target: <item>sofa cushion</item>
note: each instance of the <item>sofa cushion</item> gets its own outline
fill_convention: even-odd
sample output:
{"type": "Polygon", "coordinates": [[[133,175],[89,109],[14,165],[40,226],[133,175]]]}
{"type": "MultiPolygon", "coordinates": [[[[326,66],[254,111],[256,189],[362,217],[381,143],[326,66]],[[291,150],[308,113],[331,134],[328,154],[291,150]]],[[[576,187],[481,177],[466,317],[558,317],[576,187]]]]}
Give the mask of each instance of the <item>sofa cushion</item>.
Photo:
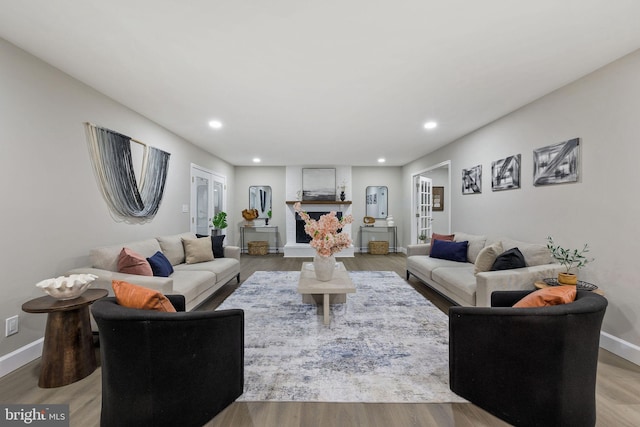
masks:
{"type": "Polygon", "coordinates": [[[212,235],[211,238],[212,249],[214,257],[215,258],[224,258],[224,251],[223,242],[226,236],[227,235],[212,235]]]}
{"type": "Polygon", "coordinates": [[[146,258],[131,249],[124,247],[121,251],[118,258],[118,267],[117,271],[121,273],[132,274],[147,276],[152,276],[153,274],[152,268],[146,258]]]}
{"type": "Polygon", "coordinates": [[[575,300],[577,291],[576,286],[568,285],[563,286],[559,286],[543,288],[529,294],[512,306],[518,308],[529,307],[541,307],[548,306],[571,303],[575,300]]]}
{"type": "Polygon", "coordinates": [[[183,243],[185,251],[185,262],[188,264],[193,264],[214,260],[210,237],[204,237],[206,238],[187,239],[183,239],[183,243]]]}
{"type": "Polygon", "coordinates": [[[430,257],[433,258],[443,259],[453,261],[462,262],[466,262],[467,258],[467,254],[468,242],[464,241],[462,242],[458,242],[439,240],[434,240],[431,244],[431,252],[430,257]]]}
{"type": "Polygon", "coordinates": [[[501,242],[496,242],[483,248],[476,259],[474,271],[474,274],[478,274],[479,272],[490,271],[495,261],[500,254],[503,253],[503,250],[501,242]]]}
{"type": "Polygon", "coordinates": [[[151,257],[147,259],[153,271],[153,276],[164,277],[168,277],[172,274],[174,270],[170,262],[164,255],[162,252],[158,251],[151,257]]]}
{"type": "Polygon", "coordinates": [[[468,241],[468,245],[467,258],[468,262],[474,263],[480,251],[484,248],[487,237],[483,235],[476,235],[459,232],[455,233],[454,241],[459,242],[464,241],[468,241]]]}
{"type": "Polygon", "coordinates": [[[213,272],[207,271],[189,270],[189,271],[178,269],[178,267],[184,266],[187,264],[178,264],[172,276],[173,282],[173,292],[184,295],[187,302],[192,301],[200,295],[215,286],[217,278],[213,272]]]}
{"type": "Polygon", "coordinates": [[[461,268],[453,267],[440,267],[433,270],[432,275],[433,280],[457,297],[453,299],[457,302],[463,302],[469,305],[476,305],[476,278],[474,274],[474,266],[468,263],[463,263],[465,267],[461,268]]]}
{"type": "Polygon", "coordinates": [[[182,239],[195,239],[196,237],[194,233],[188,232],[186,233],[158,237],[156,238],[163,253],[171,263],[173,265],[180,264],[185,262],[185,254],[182,239]]]}
{"type": "Polygon", "coordinates": [[[112,285],[116,299],[119,305],[130,308],[160,311],[167,312],[177,312],[170,301],[161,293],[152,289],[136,285],[123,281],[117,280],[113,280],[112,285]]]}
{"type": "Polygon", "coordinates": [[[427,280],[432,280],[432,273],[436,268],[445,267],[455,268],[458,267],[466,267],[470,265],[466,262],[458,262],[434,258],[422,255],[416,255],[407,257],[407,269],[417,277],[427,280]]]}
{"type": "Polygon", "coordinates": [[[431,244],[429,253],[430,255],[432,248],[433,250],[433,244],[435,240],[449,241],[453,241],[455,236],[452,234],[447,235],[435,233],[432,233],[430,244],[431,244]]]}
{"type": "Polygon", "coordinates": [[[118,272],[118,263],[119,255],[123,247],[126,247],[146,258],[151,256],[157,251],[161,249],[156,239],[148,239],[146,240],[138,241],[115,245],[96,248],[90,250],[90,262],[92,267],[114,272],[118,272]]]}
{"type": "Polygon", "coordinates": [[[512,248],[517,247],[523,255],[527,266],[532,266],[549,264],[554,262],[549,250],[544,244],[539,244],[523,242],[507,238],[502,238],[501,240],[505,251],[512,248]]]}
{"type": "Polygon", "coordinates": [[[520,268],[526,267],[524,257],[517,247],[508,250],[499,255],[492,266],[490,271],[495,271],[515,269],[520,268]]]}

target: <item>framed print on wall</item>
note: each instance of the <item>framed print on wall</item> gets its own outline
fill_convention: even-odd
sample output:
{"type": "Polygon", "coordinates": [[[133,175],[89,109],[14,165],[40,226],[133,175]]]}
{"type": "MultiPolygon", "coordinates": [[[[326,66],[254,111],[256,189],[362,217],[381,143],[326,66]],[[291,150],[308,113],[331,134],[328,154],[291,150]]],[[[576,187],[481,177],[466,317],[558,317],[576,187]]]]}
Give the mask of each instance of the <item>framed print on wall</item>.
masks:
{"type": "Polygon", "coordinates": [[[336,172],[335,168],[302,168],[302,201],[336,201],[336,172]]]}
{"type": "Polygon", "coordinates": [[[468,169],[462,169],[462,194],[480,194],[482,191],[482,165],[478,165],[468,169]]]}
{"type": "Polygon", "coordinates": [[[575,182],[578,180],[579,161],[579,154],[580,142],[578,137],[567,141],[537,149],[533,151],[534,167],[534,185],[536,186],[575,182]]]}
{"type": "Polygon", "coordinates": [[[492,162],[492,190],[495,191],[514,189],[520,188],[520,174],[521,156],[519,153],[518,155],[510,156],[506,158],[492,162]]]}
{"type": "Polygon", "coordinates": [[[440,186],[433,186],[432,189],[432,211],[444,211],[444,187],[440,186]]]}

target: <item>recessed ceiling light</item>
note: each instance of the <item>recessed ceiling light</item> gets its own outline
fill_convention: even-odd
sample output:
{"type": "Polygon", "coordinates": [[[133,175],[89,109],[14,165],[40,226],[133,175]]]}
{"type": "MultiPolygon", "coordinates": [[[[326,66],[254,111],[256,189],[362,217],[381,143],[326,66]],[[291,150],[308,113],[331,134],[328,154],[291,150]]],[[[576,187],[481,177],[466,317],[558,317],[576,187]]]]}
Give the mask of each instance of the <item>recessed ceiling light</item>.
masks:
{"type": "Polygon", "coordinates": [[[257,158],[253,158],[253,162],[256,163],[260,163],[261,161],[261,159],[256,157],[257,158]]]}
{"type": "Polygon", "coordinates": [[[212,120],[209,122],[209,126],[215,129],[221,129],[223,126],[222,122],[218,120],[212,120]]]}
{"type": "Polygon", "coordinates": [[[437,122],[433,121],[429,121],[425,123],[424,126],[425,129],[433,129],[437,127],[437,122]]]}
{"type": "Polygon", "coordinates": [[[386,159],[384,158],[380,158],[376,161],[378,161],[378,163],[385,163],[386,161],[386,159]]]}

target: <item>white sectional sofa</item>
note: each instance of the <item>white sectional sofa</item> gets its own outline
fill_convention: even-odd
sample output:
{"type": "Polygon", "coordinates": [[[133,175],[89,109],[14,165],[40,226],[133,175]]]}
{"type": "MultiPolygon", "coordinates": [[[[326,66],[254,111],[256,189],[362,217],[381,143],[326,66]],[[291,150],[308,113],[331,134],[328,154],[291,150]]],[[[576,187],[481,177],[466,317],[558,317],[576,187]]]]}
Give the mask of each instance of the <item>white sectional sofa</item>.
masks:
{"type": "Polygon", "coordinates": [[[91,287],[107,289],[113,296],[112,280],[120,280],[154,289],[166,294],[181,294],[185,296],[187,311],[192,310],[212,295],[215,291],[234,278],[240,283],[240,248],[235,246],[224,246],[224,258],[215,258],[214,260],[191,264],[185,264],[185,254],[182,239],[196,239],[196,235],[192,233],[184,233],[92,249],[90,253],[91,266],[72,270],[68,273],[89,273],[94,274],[98,277],[91,287]],[[153,256],[157,251],[161,251],[172,264],[174,271],[169,277],[145,276],[118,272],[118,262],[120,251],[126,247],[147,258],[153,256]]]}
{"type": "Polygon", "coordinates": [[[533,289],[535,282],[544,278],[557,277],[557,273],[564,270],[561,264],[553,263],[549,251],[545,245],[517,241],[509,238],[467,234],[468,233],[455,233],[454,242],[468,241],[467,262],[459,262],[429,257],[430,244],[408,245],[407,250],[407,261],[406,276],[407,280],[412,275],[452,301],[463,306],[479,306],[486,307],[490,306],[492,292],[498,290],[520,290],[533,289]],[[497,242],[501,242],[503,251],[516,247],[521,251],[526,263],[526,267],[508,270],[475,272],[475,262],[478,255],[483,248],[497,242]]]}

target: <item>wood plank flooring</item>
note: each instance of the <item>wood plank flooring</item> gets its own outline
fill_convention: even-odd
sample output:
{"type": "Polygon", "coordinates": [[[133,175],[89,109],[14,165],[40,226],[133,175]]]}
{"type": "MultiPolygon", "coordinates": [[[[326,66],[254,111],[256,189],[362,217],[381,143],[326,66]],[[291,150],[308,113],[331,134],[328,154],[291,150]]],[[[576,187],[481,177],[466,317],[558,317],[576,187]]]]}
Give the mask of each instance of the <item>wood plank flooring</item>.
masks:
{"type": "MultiPolygon", "coordinates": [[[[211,427],[276,426],[280,427],[335,426],[432,426],[436,427],[459,426],[470,427],[485,426],[496,427],[508,425],[472,404],[393,404],[345,403],[268,402],[235,402],[205,425],[211,427]]],[[[70,425],[81,427],[99,426],[101,385],[100,368],[88,377],[71,385],[53,389],[41,389],[37,387],[40,365],[39,359],[0,379],[0,402],[45,404],[68,403],[70,407],[70,425]]],[[[601,349],[599,356],[597,390],[597,427],[640,426],[640,367],[601,349]]],[[[348,270],[373,270],[394,271],[405,278],[405,256],[401,254],[378,255],[356,254],[355,258],[341,258],[348,270]]],[[[299,270],[302,262],[311,259],[289,258],[274,254],[263,256],[242,255],[241,276],[243,281],[256,271],[299,270]]],[[[425,286],[412,277],[409,282],[417,291],[446,313],[450,304],[447,300],[425,286]]],[[[203,310],[214,309],[239,286],[232,281],[221,289],[199,308],[203,310]]]]}

